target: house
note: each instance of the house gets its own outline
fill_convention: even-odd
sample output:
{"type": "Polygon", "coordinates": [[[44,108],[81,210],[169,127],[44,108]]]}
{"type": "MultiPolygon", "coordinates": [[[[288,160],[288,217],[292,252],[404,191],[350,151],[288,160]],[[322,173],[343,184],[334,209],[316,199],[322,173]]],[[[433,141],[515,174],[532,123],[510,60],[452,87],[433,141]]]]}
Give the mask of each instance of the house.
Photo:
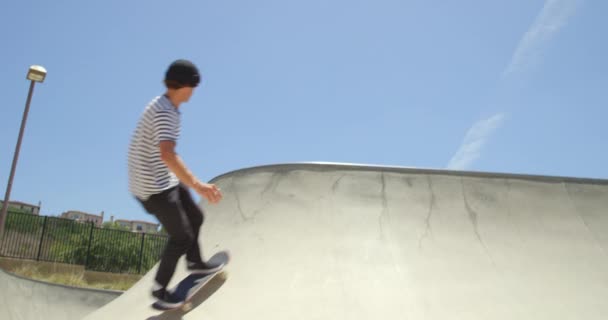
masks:
{"type": "Polygon", "coordinates": [[[66,212],[62,213],[60,217],[73,220],[80,222],[92,222],[94,223],[96,227],[102,227],[103,222],[104,212],[102,211],[100,215],[97,215],[84,212],[71,210],[66,212]]]}
{"type": "MultiPolygon", "coordinates": [[[[13,209],[20,212],[25,213],[36,215],[40,215],[41,202],[40,202],[36,205],[26,203],[17,201],[9,201],[9,209],[13,209]]],[[[4,201],[0,200],[0,206],[3,206],[4,202],[4,201]]]]}
{"type": "Polygon", "coordinates": [[[130,220],[123,220],[119,219],[114,221],[121,226],[127,228],[132,232],[147,233],[158,233],[159,225],[154,223],[144,221],[130,220]]]}

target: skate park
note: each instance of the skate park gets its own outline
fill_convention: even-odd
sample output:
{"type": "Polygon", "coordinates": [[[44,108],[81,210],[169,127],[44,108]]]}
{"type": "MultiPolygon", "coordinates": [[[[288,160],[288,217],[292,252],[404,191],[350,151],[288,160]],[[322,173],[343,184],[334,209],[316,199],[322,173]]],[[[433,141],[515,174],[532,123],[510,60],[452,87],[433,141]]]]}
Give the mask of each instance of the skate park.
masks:
{"type": "MultiPolygon", "coordinates": [[[[361,1],[165,2],[12,2],[0,10],[5,37],[0,83],[5,90],[2,116],[0,178],[6,185],[0,218],[0,320],[29,319],[418,319],[427,320],[446,319],[607,319],[608,307],[608,158],[606,122],[608,112],[606,43],[597,40],[598,30],[608,30],[608,2],[568,0],[488,2],[361,1]],[[164,228],[155,217],[148,214],[129,190],[129,143],[148,104],[169,92],[166,70],[176,60],[189,59],[200,71],[196,87],[189,80],[178,108],[181,115],[177,153],[200,182],[218,184],[224,196],[221,204],[198,203],[207,214],[199,239],[205,259],[228,249],[232,255],[225,272],[206,285],[187,308],[164,312],[152,309],[156,254],[161,253],[164,228]],[[27,203],[33,211],[10,207],[11,202],[27,203]],[[119,220],[128,225],[117,236],[114,228],[119,220]],[[73,228],[57,223],[65,215],[73,228]],[[43,266],[45,277],[30,273],[43,266]],[[121,291],[85,289],[93,286],[121,291]],[[6,230],[16,237],[7,242],[6,230]]],[[[169,287],[189,275],[182,259],[169,287]]]]}
{"type": "MultiPolygon", "coordinates": [[[[121,294],[46,284],[0,273],[3,291],[0,301],[5,319],[390,319],[603,319],[608,310],[605,298],[608,294],[608,214],[608,184],[607,180],[326,163],[294,163],[247,168],[222,174],[211,181],[221,187],[225,198],[215,206],[202,205],[207,215],[201,234],[204,255],[208,257],[221,250],[230,250],[232,257],[225,276],[209,284],[194,301],[194,308],[188,312],[178,310],[162,313],[151,308],[150,288],[155,268],[127,291],[121,294]]],[[[172,281],[177,281],[187,273],[182,260],[172,281]]]]}

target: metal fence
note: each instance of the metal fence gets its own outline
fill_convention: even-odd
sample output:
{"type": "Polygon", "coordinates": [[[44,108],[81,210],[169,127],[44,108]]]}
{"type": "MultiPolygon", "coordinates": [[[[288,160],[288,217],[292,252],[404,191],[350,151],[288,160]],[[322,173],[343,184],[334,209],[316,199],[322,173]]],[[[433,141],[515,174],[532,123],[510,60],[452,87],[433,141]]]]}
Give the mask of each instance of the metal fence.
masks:
{"type": "Polygon", "coordinates": [[[158,261],[167,241],[167,236],[154,234],[136,233],[127,231],[96,227],[92,222],[83,223],[67,219],[13,212],[9,212],[6,222],[4,236],[0,244],[0,256],[41,261],[83,265],[87,270],[120,273],[134,273],[141,274],[147,272],[158,261]]]}

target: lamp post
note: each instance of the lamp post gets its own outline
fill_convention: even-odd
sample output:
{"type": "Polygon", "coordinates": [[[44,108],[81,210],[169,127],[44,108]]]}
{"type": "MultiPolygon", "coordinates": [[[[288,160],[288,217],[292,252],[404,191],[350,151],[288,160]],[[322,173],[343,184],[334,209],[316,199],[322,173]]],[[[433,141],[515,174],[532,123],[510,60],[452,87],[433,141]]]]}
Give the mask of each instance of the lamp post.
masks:
{"type": "Polygon", "coordinates": [[[3,241],[4,229],[7,216],[7,212],[9,205],[10,196],[12,185],[17,163],[24,131],[30,106],[30,104],[36,82],[43,82],[47,72],[45,68],[41,66],[34,65],[29,68],[26,78],[31,81],[28,95],[19,133],[17,144],[15,150],[10,174],[4,200],[0,214],[0,241],[3,241]]]}

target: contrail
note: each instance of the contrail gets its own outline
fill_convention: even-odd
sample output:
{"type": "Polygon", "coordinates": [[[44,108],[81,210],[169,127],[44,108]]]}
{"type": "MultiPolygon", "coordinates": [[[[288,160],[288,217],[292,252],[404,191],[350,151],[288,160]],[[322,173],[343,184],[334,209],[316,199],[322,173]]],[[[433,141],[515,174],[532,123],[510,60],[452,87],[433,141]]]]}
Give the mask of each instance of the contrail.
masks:
{"type": "MultiPolygon", "coordinates": [[[[517,72],[520,72],[535,65],[540,62],[542,51],[546,45],[566,24],[568,20],[575,12],[581,0],[546,0],[542,9],[533,23],[520,40],[513,54],[509,63],[502,73],[503,79],[517,72]]],[[[501,126],[505,118],[505,113],[499,113],[487,119],[479,121],[472,126],[467,133],[462,144],[456,153],[451,159],[448,164],[448,169],[461,170],[470,168],[474,161],[480,157],[482,149],[494,132],[501,126]]]]}
{"type": "Polygon", "coordinates": [[[506,116],[502,112],[489,118],[477,122],[469,129],[459,149],[449,162],[447,168],[454,170],[463,170],[468,169],[475,160],[479,158],[483,147],[491,136],[503,123],[506,116]]]}
{"type": "Polygon", "coordinates": [[[580,0],[547,0],[543,8],[531,26],[523,36],[513,54],[510,62],[502,74],[503,78],[515,72],[520,71],[539,62],[543,48],[557,33],[566,24],[568,19],[574,14],[580,0]]]}

